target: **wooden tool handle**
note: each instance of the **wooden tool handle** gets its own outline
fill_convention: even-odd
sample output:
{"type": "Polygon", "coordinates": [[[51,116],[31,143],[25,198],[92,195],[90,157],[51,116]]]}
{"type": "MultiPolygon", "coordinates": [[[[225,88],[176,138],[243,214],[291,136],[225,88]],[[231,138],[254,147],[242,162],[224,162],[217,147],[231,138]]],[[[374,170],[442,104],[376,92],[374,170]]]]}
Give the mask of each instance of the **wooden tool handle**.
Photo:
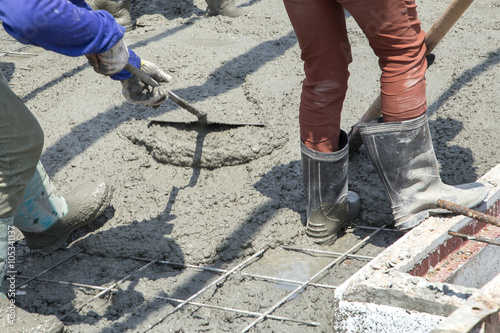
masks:
{"type": "MultiPolygon", "coordinates": [[[[426,34],[425,43],[427,50],[426,55],[430,54],[436,46],[448,32],[471,4],[474,0],[453,0],[452,2],[438,18],[426,34]]],[[[359,124],[366,121],[377,118],[381,116],[381,95],[379,94],[375,101],[371,105],[352,129],[352,133],[357,132],[359,124]]]]}
{"type": "Polygon", "coordinates": [[[433,51],[435,47],[449,31],[471,4],[472,4],[473,0],[454,0],[445,10],[435,22],[431,28],[427,31],[425,42],[427,49],[427,54],[429,54],[433,51]]]}
{"type": "Polygon", "coordinates": [[[143,71],[129,63],[127,63],[124,68],[126,70],[138,78],[144,83],[149,85],[153,87],[160,87],[159,83],[143,71]]]}

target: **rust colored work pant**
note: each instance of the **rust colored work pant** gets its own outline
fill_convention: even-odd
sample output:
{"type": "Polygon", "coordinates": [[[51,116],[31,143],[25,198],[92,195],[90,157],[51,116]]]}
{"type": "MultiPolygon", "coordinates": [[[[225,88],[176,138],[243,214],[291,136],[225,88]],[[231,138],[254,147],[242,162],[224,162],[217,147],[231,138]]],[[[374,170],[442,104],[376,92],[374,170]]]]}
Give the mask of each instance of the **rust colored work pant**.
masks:
{"type": "Polygon", "coordinates": [[[299,115],[301,139],[307,147],[320,152],[333,152],[339,150],[339,137],[342,106],[346,95],[349,74],[348,65],[352,61],[351,50],[347,34],[344,8],[349,12],[363,31],[379,61],[382,72],[380,81],[383,121],[390,122],[414,119],[425,113],[427,109],[425,75],[427,65],[425,57],[426,48],[424,42],[425,32],[421,30],[414,0],[283,0],[301,49],[301,57],[304,62],[305,78],[303,82],[299,115]]]}

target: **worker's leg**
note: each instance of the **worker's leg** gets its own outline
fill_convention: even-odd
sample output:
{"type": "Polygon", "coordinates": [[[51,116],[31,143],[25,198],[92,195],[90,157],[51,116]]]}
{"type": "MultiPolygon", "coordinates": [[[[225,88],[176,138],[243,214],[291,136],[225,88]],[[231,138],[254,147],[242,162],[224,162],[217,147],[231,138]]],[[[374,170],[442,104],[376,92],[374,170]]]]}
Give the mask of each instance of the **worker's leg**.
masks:
{"type": "Polygon", "coordinates": [[[402,230],[411,229],[433,214],[447,213],[447,211],[438,208],[437,203],[439,198],[453,203],[471,208],[481,203],[488,194],[488,189],[481,183],[472,183],[453,186],[444,184],[440,178],[439,167],[434,151],[426,113],[417,118],[411,120],[396,122],[368,122],[360,124],[360,132],[369,154],[371,160],[381,179],[391,203],[396,228],[402,230]]]}
{"type": "Polygon", "coordinates": [[[383,119],[377,121],[361,124],[360,131],[371,159],[386,189],[392,207],[396,228],[403,230],[416,226],[431,214],[447,212],[437,208],[438,198],[469,207],[474,207],[486,197],[488,191],[482,184],[474,183],[451,186],[442,183],[429,129],[426,111],[425,73],[427,66],[425,55],[426,50],[424,42],[425,33],[421,29],[414,0],[374,0],[370,1],[348,0],[339,0],[353,16],[368,38],[371,46],[379,58],[382,71],[381,82],[381,90],[383,119]]]}
{"type": "Polygon", "coordinates": [[[87,2],[93,9],[98,10],[105,10],[109,12],[116,19],[117,23],[125,27],[128,31],[134,29],[134,23],[131,17],[130,10],[131,0],[87,0],[87,2]]]}
{"type": "Polygon", "coordinates": [[[12,246],[9,252],[9,233],[13,234],[13,223],[16,210],[23,197],[26,186],[35,172],[43,146],[43,132],[37,121],[21,100],[12,91],[0,71],[0,204],[0,332],[17,332],[37,329],[54,332],[62,330],[63,325],[54,316],[39,316],[28,313],[16,307],[14,302],[8,299],[4,293],[6,289],[10,295],[14,291],[4,285],[4,275],[7,270],[16,269],[12,246]],[[8,260],[10,254],[13,260],[8,260]]]}
{"type": "Polygon", "coordinates": [[[351,61],[350,45],[347,37],[344,10],[337,2],[330,0],[284,0],[285,6],[299,43],[301,50],[301,57],[304,62],[305,78],[303,82],[299,114],[301,140],[305,146],[313,150],[326,153],[339,151],[340,124],[342,107],[346,92],[349,74],[348,65],[351,61]]]}
{"type": "Polygon", "coordinates": [[[299,114],[300,125],[302,170],[307,209],[306,233],[316,243],[328,245],[335,241],[339,230],[360,213],[360,198],[356,193],[348,191],[348,137],[340,128],[340,117],[347,88],[348,74],[348,65],[351,61],[350,46],[348,41],[343,8],[336,1],[326,0],[284,0],[285,6],[299,42],[301,50],[301,57],[304,62],[305,78],[303,82],[299,114]]]}
{"type": "Polygon", "coordinates": [[[103,181],[92,182],[88,181],[73,191],[63,196],[57,191],[42,165],[38,163],[35,173],[27,186],[23,200],[17,210],[13,224],[24,234],[26,243],[29,248],[43,251],[49,253],[64,245],[71,232],[93,221],[109,206],[112,195],[112,188],[103,181]]]}
{"type": "Polygon", "coordinates": [[[43,132],[38,122],[22,101],[12,91],[9,87],[4,77],[0,74],[0,124],[0,218],[8,218],[13,217],[19,204],[22,200],[26,186],[35,173],[36,167],[40,157],[43,146],[43,132]]]}
{"type": "Polygon", "coordinates": [[[242,10],[236,6],[234,0],[205,0],[207,4],[207,14],[211,16],[220,15],[231,17],[236,17],[241,16],[242,10]]]}
{"type": "Polygon", "coordinates": [[[425,74],[427,66],[425,55],[426,50],[424,42],[425,32],[421,29],[417,14],[415,0],[373,0],[369,1],[351,0],[338,0],[349,12],[354,18],[367,37],[372,48],[379,59],[379,63],[382,73],[380,81],[381,85],[381,97],[383,118],[384,122],[399,121],[414,119],[424,114],[427,108],[425,74]]]}

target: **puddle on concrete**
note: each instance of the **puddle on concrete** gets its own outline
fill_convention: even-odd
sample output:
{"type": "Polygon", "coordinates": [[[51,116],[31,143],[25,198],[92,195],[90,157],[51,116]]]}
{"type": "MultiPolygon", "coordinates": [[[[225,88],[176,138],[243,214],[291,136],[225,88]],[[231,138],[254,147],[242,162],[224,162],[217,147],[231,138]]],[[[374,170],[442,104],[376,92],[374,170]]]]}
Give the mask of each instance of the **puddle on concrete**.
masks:
{"type": "MultiPolygon", "coordinates": [[[[246,273],[269,276],[277,279],[274,283],[276,289],[286,290],[291,292],[297,288],[299,284],[307,281],[319,271],[335,259],[332,256],[309,254],[278,248],[267,252],[265,256],[245,269],[246,273]]],[[[302,288],[293,298],[300,295],[304,290],[302,288]]],[[[318,281],[313,281],[317,283],[318,281]]]]}
{"type": "MultiPolygon", "coordinates": [[[[304,282],[308,280],[311,276],[311,267],[310,263],[302,260],[298,260],[277,266],[277,273],[274,277],[285,280],[291,280],[304,282]]],[[[294,291],[298,286],[297,284],[294,284],[284,281],[276,283],[276,288],[290,291],[294,291]]],[[[300,295],[304,290],[302,287],[296,294],[291,297],[291,299],[294,299],[300,295]]]]}

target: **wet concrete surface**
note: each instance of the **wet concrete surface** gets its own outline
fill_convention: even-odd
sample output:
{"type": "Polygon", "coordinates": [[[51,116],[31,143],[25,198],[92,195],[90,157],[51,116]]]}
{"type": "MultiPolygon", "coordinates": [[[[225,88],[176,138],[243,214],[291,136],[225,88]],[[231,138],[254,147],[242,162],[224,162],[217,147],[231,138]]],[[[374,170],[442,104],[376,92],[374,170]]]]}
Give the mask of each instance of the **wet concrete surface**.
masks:
{"type": "MultiPolygon", "coordinates": [[[[65,332],[139,332],[149,329],[153,332],[240,332],[257,318],[253,315],[188,304],[174,311],[180,302],[207,288],[195,301],[264,314],[290,293],[290,287],[244,274],[248,273],[304,281],[336,258],[333,254],[323,255],[284,250],[288,247],[345,253],[374,230],[352,227],[330,247],[317,246],[306,237],[304,227],[305,205],[301,181],[298,110],[303,69],[298,45],[281,0],[236,2],[246,12],[241,18],[205,17],[205,1],[134,1],[131,13],[140,25],[126,35],[127,45],[143,58],[163,67],[174,78],[168,88],[218,121],[264,123],[264,128],[245,127],[203,134],[154,124],[159,121],[193,121],[193,116],[170,101],[156,109],[128,104],[122,97],[120,84],[95,73],[83,57],[71,58],[16,43],[1,31],[2,52],[16,50],[37,55],[8,54],[0,57],[0,66],[11,86],[39,120],[47,139],[41,160],[62,194],[86,181],[105,178],[115,189],[112,205],[100,219],[74,233],[65,248],[46,257],[28,250],[21,242],[17,247],[18,272],[30,278],[48,269],[39,279],[77,283],[88,286],[32,281],[18,291],[17,304],[28,311],[56,315],[65,322],[65,332]],[[187,264],[229,271],[262,249],[267,249],[262,258],[213,285],[209,284],[225,274],[183,266],[187,264]],[[177,264],[155,263],[134,274],[149,261],[157,259],[177,264]],[[119,281],[115,287],[82,307],[91,298],[119,281]],[[71,259],[49,270],[58,262],[83,249],[71,259]]],[[[436,49],[436,62],[427,74],[430,126],[443,180],[451,185],[475,180],[499,162],[499,83],[498,14],[494,3],[475,3],[436,49]]],[[[265,319],[250,330],[257,332],[330,332],[336,317],[332,286],[337,286],[370,260],[344,256],[315,283],[329,286],[310,286],[275,309],[271,314],[320,324],[316,326],[287,320],[265,319]]],[[[341,126],[347,132],[378,95],[378,62],[351,16],[347,20],[354,59],[341,126]]],[[[349,164],[349,187],[360,194],[364,211],[352,224],[376,228],[393,223],[388,199],[363,146],[349,164]]],[[[359,256],[373,257],[397,239],[400,234],[389,231],[379,233],[352,253],[359,256]]],[[[447,4],[425,0],[418,3],[423,27],[427,30],[447,4]]]]}

